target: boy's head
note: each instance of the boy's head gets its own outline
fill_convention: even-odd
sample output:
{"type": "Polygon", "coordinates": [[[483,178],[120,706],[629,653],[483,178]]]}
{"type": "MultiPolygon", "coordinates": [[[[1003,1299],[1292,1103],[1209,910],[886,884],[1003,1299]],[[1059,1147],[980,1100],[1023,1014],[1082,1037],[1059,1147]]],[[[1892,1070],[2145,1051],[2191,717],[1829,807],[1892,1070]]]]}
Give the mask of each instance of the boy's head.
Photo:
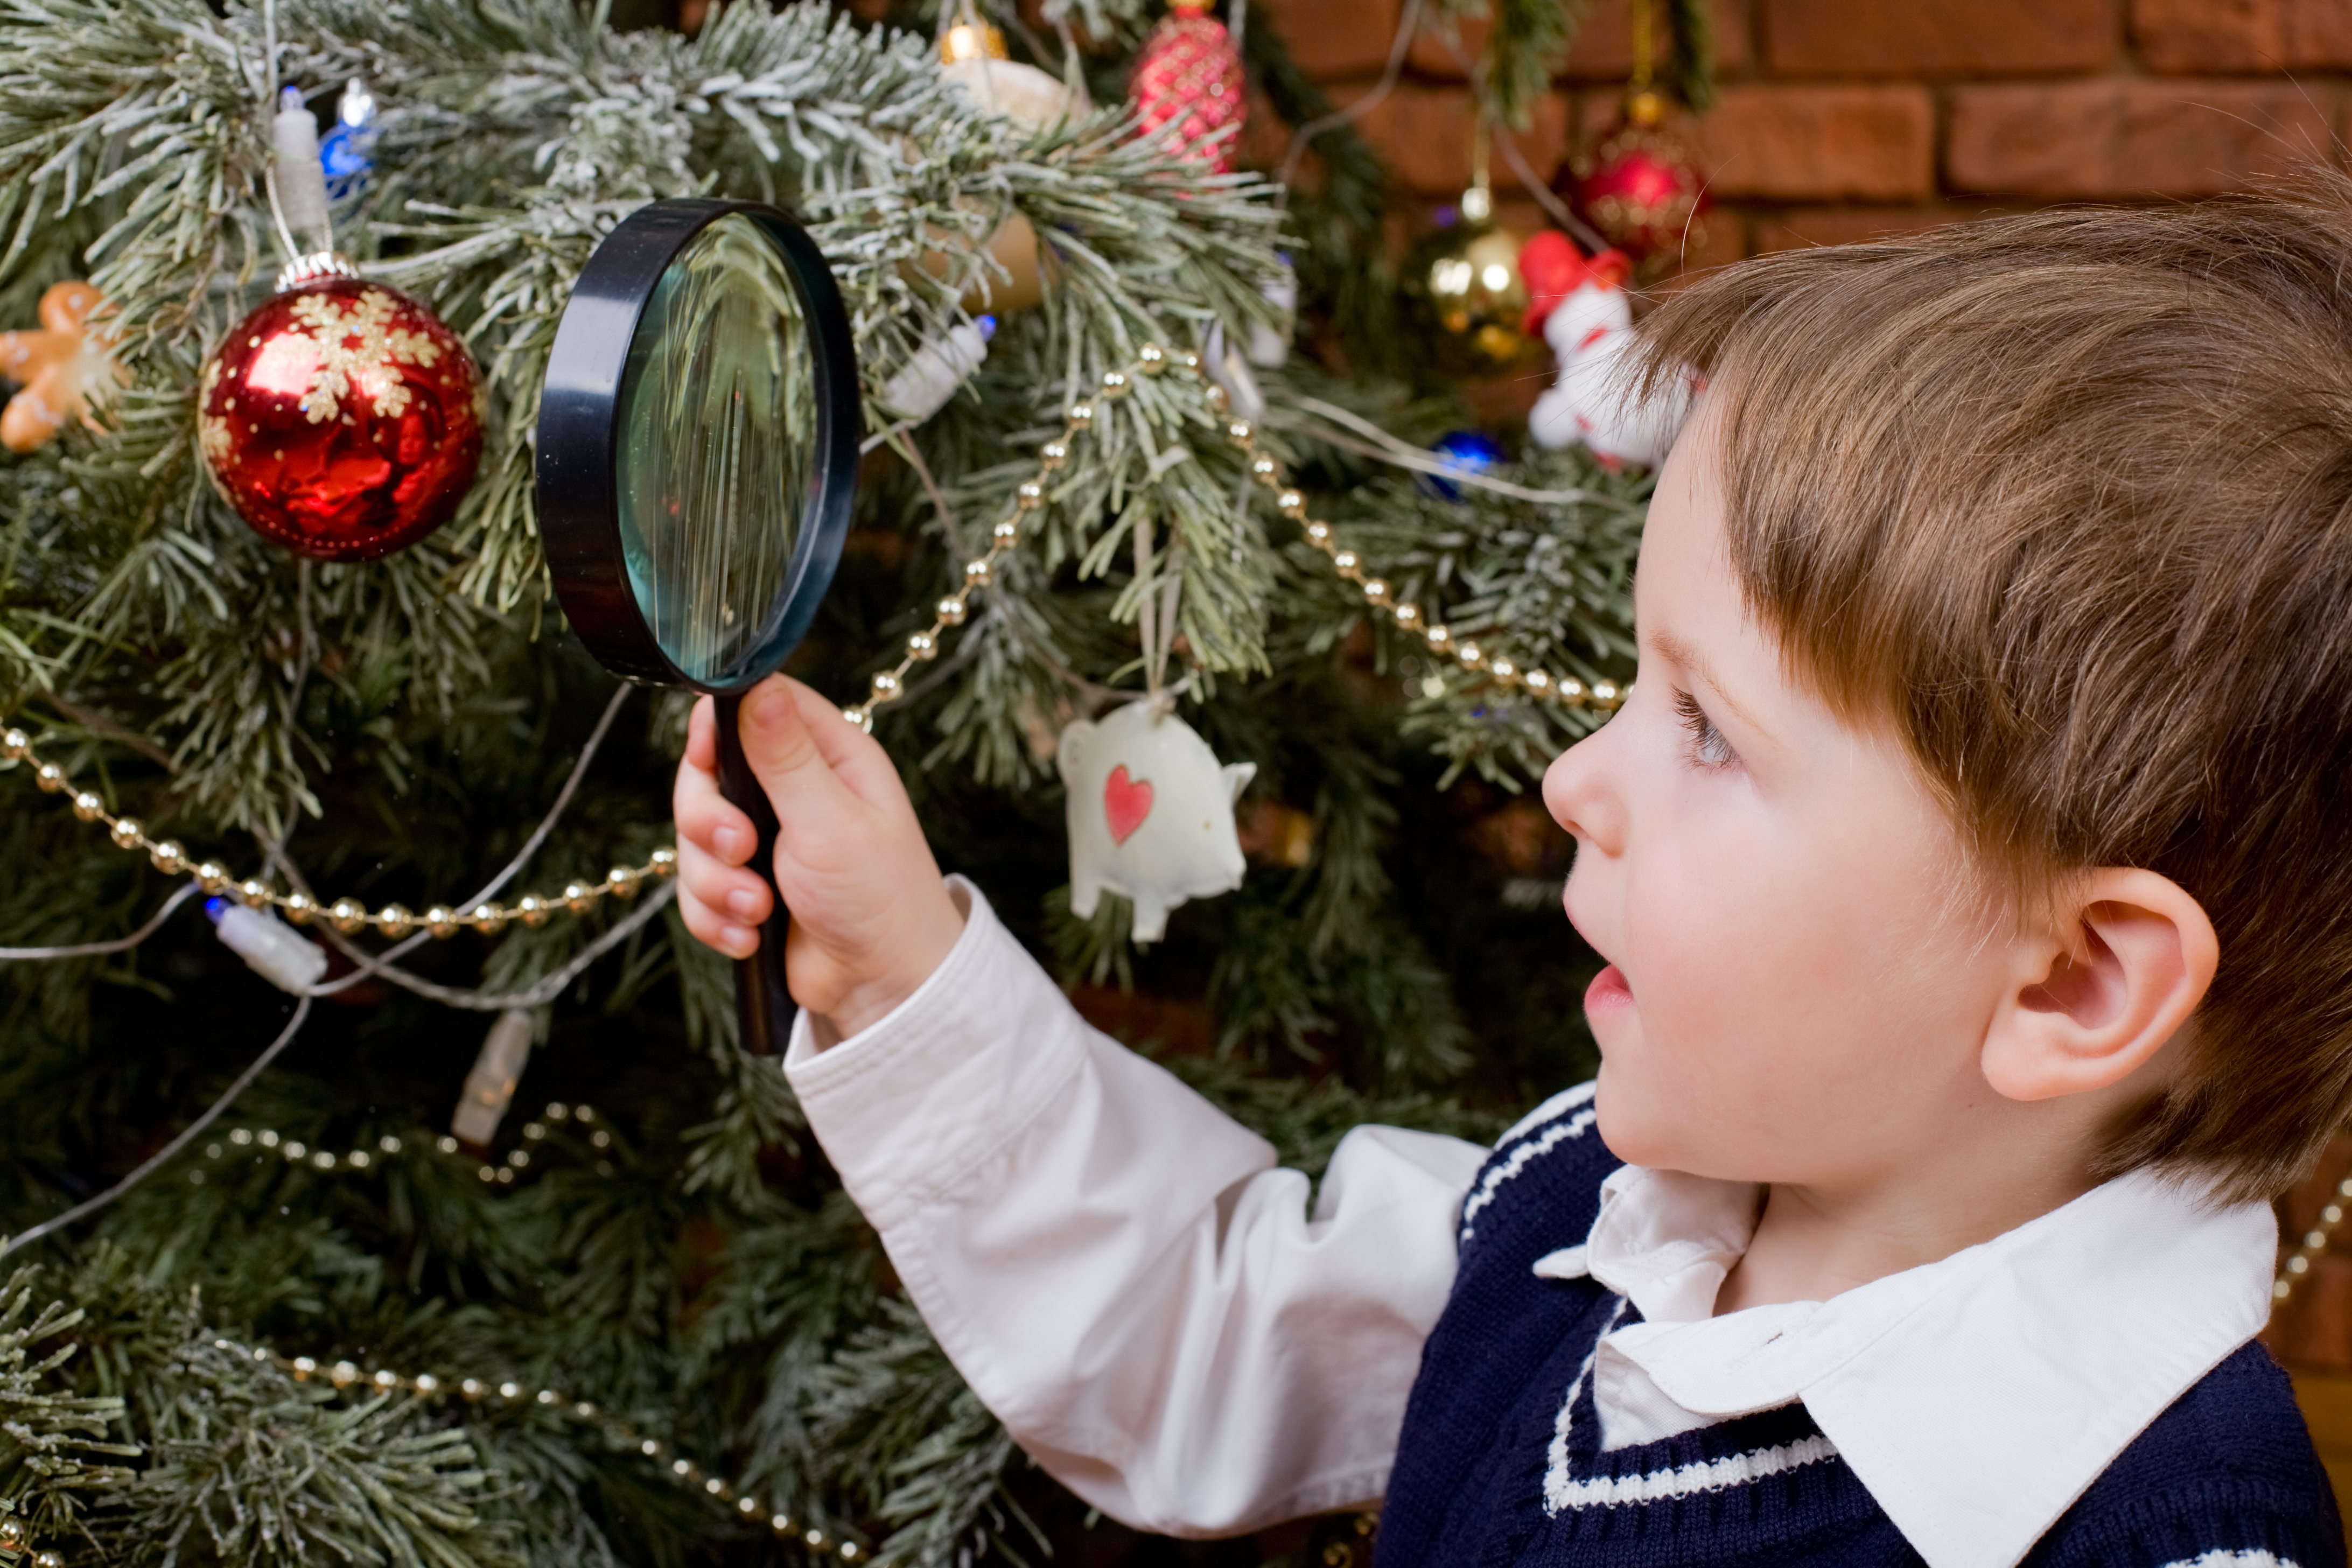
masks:
{"type": "Polygon", "coordinates": [[[1642,563],[1643,677],[1622,714],[1558,763],[1546,793],[1580,842],[1570,912],[1633,987],[1629,1003],[1606,973],[1591,1000],[1604,1057],[1602,1121],[1628,1158],[1775,1181],[1811,1180],[1769,1125],[1876,1126],[1853,1157],[1864,1163],[2035,1125],[2078,1141],[2093,1176],[2153,1164],[2244,1198],[2274,1193],[2299,1173],[2352,1106],[2352,196],[2315,174],[2294,195],[2160,210],[2064,212],[1992,220],[1895,243],[1774,255],[1702,279],[1644,324],[1659,374],[1696,369],[1710,388],[1662,479],[1642,563]],[[1724,1098],[1718,1156],[1660,1131],[1671,1095],[1724,1098]]]}

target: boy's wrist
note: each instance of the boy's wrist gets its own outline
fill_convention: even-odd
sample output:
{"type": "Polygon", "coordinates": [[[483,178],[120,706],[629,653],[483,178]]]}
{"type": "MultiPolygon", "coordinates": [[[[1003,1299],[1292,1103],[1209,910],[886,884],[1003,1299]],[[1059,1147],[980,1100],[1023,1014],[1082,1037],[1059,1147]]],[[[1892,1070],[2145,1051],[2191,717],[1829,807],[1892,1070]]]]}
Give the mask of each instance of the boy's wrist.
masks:
{"type": "Polygon", "coordinates": [[[925,900],[900,930],[899,939],[885,964],[849,985],[823,1016],[835,1039],[846,1040],[877,1025],[912,997],[946,961],[962,935],[966,923],[965,911],[941,883],[936,898],[925,900]]]}

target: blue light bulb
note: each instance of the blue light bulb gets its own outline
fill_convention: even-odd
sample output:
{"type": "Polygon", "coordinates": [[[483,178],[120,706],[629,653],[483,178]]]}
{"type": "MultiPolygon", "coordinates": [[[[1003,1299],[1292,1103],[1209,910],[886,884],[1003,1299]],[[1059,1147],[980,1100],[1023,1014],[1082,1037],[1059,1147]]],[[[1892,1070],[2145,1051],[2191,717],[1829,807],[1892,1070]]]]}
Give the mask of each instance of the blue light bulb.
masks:
{"type": "MultiPolygon", "coordinates": [[[[1447,475],[1482,474],[1509,461],[1507,451],[1493,437],[1479,431],[1453,431],[1436,442],[1432,454],[1439,458],[1447,475]]],[[[1425,492],[1449,501],[1461,501],[1463,488],[1450,478],[1423,473],[1417,481],[1425,492]]]]}

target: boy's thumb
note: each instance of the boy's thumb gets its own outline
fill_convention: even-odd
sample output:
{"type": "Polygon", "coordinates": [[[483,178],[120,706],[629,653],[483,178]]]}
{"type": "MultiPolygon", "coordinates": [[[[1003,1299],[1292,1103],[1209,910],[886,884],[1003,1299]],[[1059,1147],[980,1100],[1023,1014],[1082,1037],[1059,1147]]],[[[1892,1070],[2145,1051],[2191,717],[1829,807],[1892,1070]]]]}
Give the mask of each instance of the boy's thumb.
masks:
{"type": "Polygon", "coordinates": [[[745,759],[781,812],[788,801],[807,802],[812,795],[829,796],[843,787],[820,751],[782,676],[771,676],[743,698],[738,714],[739,735],[745,759]]]}

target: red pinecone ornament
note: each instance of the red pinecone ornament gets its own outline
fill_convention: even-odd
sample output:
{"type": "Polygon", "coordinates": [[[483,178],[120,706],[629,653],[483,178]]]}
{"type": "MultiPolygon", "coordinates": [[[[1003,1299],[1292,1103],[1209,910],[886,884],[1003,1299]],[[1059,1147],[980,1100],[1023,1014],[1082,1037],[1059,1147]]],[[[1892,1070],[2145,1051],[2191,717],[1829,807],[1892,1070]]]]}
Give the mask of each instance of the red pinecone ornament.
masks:
{"type": "Polygon", "coordinates": [[[1708,205],[1700,170],[1685,144],[1662,128],[1665,109],[1657,93],[1643,91],[1630,100],[1624,120],[1585,155],[1575,159],[1557,183],[1579,213],[1613,246],[1637,262],[1669,263],[1705,242],[1700,220],[1708,205]]]}
{"type": "Polygon", "coordinates": [[[1241,59],[1223,24],[1208,15],[1206,0],[1178,0],[1172,13],[1160,21],[1137,61],[1129,88],[1145,132],[1155,131],[1173,119],[1182,121],[1177,134],[1180,144],[1213,174],[1227,174],[1233,166],[1238,134],[1202,148],[1201,139],[1241,123],[1245,112],[1244,76],[1241,59]]]}
{"type": "Polygon", "coordinates": [[[199,398],[199,443],[215,480],[238,514],[262,536],[300,554],[329,561],[366,561],[400,550],[428,534],[453,515],[474,478],[482,447],[483,399],[478,373],[461,341],[420,301],[379,283],[330,276],[281,291],[241,321],[205,365],[199,398]]]}

